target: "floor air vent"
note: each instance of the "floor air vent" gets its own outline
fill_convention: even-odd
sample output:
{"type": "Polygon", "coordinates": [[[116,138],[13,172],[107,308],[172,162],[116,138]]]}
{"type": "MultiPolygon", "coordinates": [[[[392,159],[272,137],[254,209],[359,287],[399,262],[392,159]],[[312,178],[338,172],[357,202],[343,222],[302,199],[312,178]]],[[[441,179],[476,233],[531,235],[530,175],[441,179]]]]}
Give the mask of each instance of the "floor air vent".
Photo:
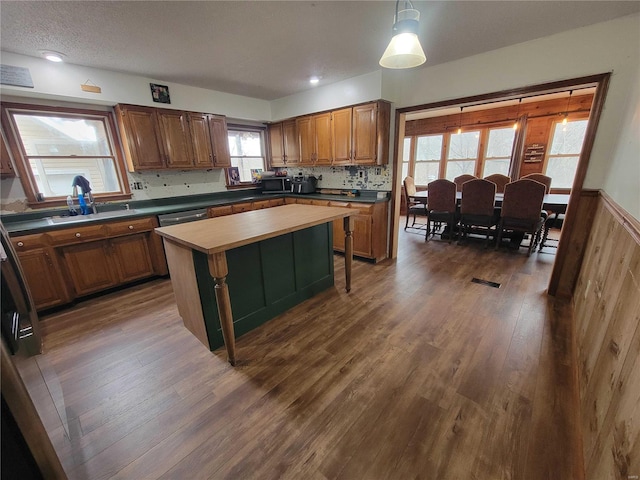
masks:
{"type": "Polygon", "coordinates": [[[501,284],[499,283],[481,279],[475,278],[472,278],[471,282],[489,286],[495,288],[500,288],[501,284]]]}

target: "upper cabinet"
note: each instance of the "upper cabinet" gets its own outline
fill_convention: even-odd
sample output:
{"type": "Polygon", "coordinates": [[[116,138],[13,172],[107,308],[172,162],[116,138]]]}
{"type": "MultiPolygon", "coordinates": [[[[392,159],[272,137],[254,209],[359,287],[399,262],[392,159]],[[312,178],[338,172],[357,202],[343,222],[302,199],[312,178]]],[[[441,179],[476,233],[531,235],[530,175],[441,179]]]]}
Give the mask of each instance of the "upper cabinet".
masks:
{"type": "Polygon", "coordinates": [[[167,169],[205,169],[226,167],[230,166],[230,157],[228,147],[226,119],[222,116],[208,114],[130,105],[117,105],[115,109],[129,171],[167,169]]]}
{"type": "Polygon", "coordinates": [[[283,160],[287,155],[285,150],[284,126],[293,123],[293,119],[270,125],[272,166],[284,166],[293,164],[308,165],[380,165],[388,163],[390,116],[390,103],[383,101],[378,101],[332,111],[299,117],[295,119],[299,161],[297,162],[283,160]]]}
{"type": "Polygon", "coordinates": [[[298,131],[295,119],[269,125],[268,129],[271,152],[271,167],[282,167],[300,165],[300,152],[298,131]]]}

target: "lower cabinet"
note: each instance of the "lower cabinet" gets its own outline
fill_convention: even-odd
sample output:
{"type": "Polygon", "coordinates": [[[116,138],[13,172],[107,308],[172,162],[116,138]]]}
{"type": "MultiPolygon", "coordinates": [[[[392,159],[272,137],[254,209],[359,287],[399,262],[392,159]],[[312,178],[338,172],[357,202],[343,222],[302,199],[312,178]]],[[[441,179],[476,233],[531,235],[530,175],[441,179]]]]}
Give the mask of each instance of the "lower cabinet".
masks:
{"type": "MultiPolygon", "coordinates": [[[[35,248],[37,249],[27,250],[19,253],[19,259],[37,309],[41,309],[50,308],[70,302],[70,296],[67,290],[65,282],[53,250],[49,248],[35,248]]],[[[24,246],[24,241],[21,242],[24,246]]]]}
{"type": "Polygon", "coordinates": [[[67,303],[79,297],[156,275],[166,275],[168,272],[161,239],[153,230],[158,224],[154,217],[54,230],[46,233],[11,238],[17,252],[38,311],[67,303]]]}

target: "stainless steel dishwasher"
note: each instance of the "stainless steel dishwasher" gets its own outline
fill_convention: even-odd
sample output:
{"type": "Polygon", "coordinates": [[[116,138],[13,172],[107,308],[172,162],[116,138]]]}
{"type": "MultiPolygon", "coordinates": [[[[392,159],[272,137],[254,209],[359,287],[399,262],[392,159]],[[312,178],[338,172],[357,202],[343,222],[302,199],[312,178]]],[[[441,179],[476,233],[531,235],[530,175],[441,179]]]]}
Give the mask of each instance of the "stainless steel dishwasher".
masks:
{"type": "Polygon", "coordinates": [[[202,209],[198,209],[185,211],[176,212],[168,214],[158,215],[158,219],[160,227],[168,226],[173,225],[195,221],[202,220],[208,218],[207,209],[206,208],[202,209]]]}

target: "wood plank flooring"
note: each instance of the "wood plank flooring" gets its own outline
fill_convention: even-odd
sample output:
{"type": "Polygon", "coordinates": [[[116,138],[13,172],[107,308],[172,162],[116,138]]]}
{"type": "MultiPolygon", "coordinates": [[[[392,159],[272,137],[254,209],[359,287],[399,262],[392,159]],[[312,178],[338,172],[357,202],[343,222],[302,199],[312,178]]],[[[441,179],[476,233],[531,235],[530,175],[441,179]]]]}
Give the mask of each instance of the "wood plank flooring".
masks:
{"type": "Polygon", "coordinates": [[[176,308],[170,281],[161,279],[87,301],[42,318],[46,353],[21,369],[69,478],[76,479],[483,479],[583,479],[581,449],[576,430],[578,412],[571,348],[570,307],[545,296],[554,255],[487,249],[478,241],[459,246],[435,239],[425,243],[423,234],[401,232],[399,259],[376,264],[354,261],[352,293],[344,293],[343,258],[336,256],[336,286],[238,339],[238,367],[228,365],[224,349],[211,353],[184,328],[176,308]],[[472,276],[501,283],[499,289],[469,282],[472,276]],[[36,382],[40,375],[46,380],[46,389],[36,382]]]}

